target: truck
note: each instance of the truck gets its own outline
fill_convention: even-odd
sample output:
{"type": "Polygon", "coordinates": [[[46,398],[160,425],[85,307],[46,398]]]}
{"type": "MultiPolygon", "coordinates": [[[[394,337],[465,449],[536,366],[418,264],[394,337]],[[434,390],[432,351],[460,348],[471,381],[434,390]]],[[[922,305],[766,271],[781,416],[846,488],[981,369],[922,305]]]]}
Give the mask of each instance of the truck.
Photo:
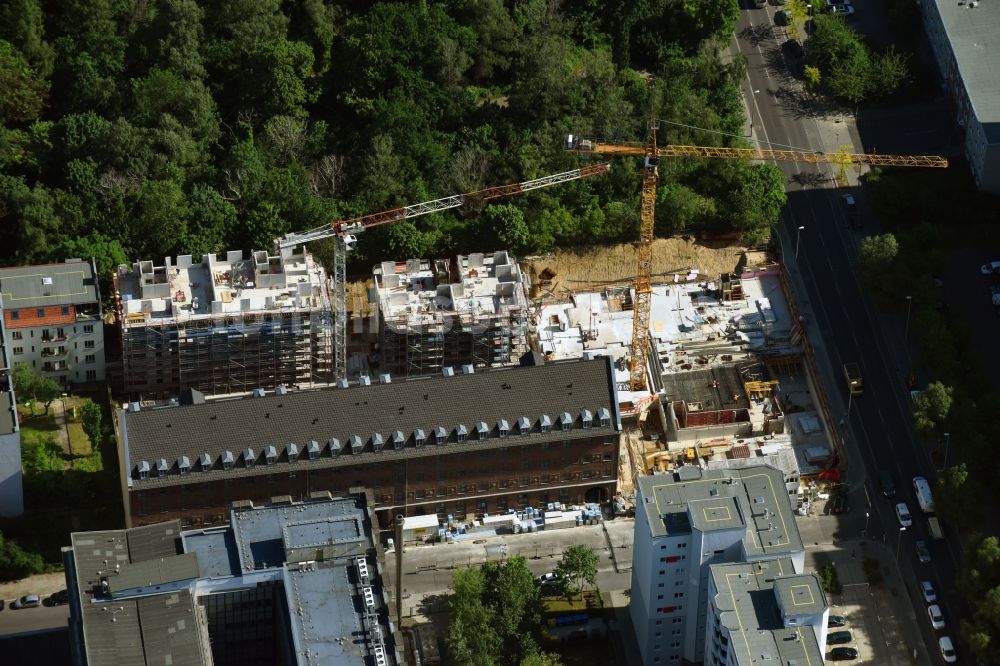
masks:
{"type": "Polygon", "coordinates": [[[848,390],[851,396],[859,396],[863,395],[863,382],[860,367],[857,363],[844,363],[844,372],[848,390]]]}
{"type": "Polygon", "coordinates": [[[926,479],[921,476],[913,477],[913,485],[914,491],[921,509],[924,513],[929,514],[934,513],[934,504],[933,497],[930,486],[926,479]]]}
{"type": "Polygon", "coordinates": [[[932,539],[939,540],[943,539],[944,537],[939,520],[934,516],[929,516],[927,519],[928,532],[932,539]]]}

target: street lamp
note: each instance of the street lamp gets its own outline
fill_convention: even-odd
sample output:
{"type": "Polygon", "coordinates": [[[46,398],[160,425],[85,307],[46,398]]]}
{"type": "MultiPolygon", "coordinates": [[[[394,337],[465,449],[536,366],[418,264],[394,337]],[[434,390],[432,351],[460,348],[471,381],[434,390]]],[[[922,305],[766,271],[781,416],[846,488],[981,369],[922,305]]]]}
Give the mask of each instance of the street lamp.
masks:
{"type": "Polygon", "coordinates": [[[902,533],[906,531],[906,527],[899,527],[899,535],[897,543],[896,560],[896,565],[898,569],[899,563],[899,557],[902,533]]]}
{"type": "Polygon", "coordinates": [[[805,226],[798,226],[797,229],[796,239],[795,260],[797,263],[799,252],[800,241],[801,235],[801,231],[804,230],[805,226]]]}
{"type": "Polygon", "coordinates": [[[867,538],[868,534],[869,523],[870,515],[870,514],[867,510],[865,514],[866,518],[866,526],[864,532],[864,534],[867,538]]]}
{"type": "Polygon", "coordinates": [[[944,434],[945,442],[945,446],[944,459],[942,469],[943,470],[947,468],[948,451],[950,440],[950,433],[946,432],[944,434]]]}
{"type": "Polygon", "coordinates": [[[904,344],[908,343],[908,331],[910,319],[911,310],[912,302],[912,296],[906,296],[907,304],[907,310],[906,321],[904,331],[904,344]]]}

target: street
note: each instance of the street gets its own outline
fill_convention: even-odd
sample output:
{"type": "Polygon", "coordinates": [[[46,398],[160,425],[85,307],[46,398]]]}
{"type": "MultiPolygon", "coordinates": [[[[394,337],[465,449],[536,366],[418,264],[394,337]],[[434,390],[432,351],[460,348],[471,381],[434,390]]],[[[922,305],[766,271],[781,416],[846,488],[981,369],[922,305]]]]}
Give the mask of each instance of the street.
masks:
{"type": "Polygon", "coordinates": [[[69,606],[65,604],[51,607],[42,606],[18,610],[9,607],[13,600],[7,600],[7,606],[0,614],[0,636],[57,628],[66,627],[69,616],[69,606]]]}
{"type": "MultiPolygon", "coordinates": [[[[918,581],[931,580],[943,601],[944,612],[961,607],[955,589],[955,572],[961,559],[954,540],[932,541],[912,489],[911,478],[922,474],[933,486],[935,471],[929,452],[917,444],[911,431],[909,393],[904,381],[909,372],[908,329],[876,313],[865,296],[852,267],[863,234],[877,233],[854,170],[846,174],[851,188],[838,189],[833,177],[836,167],[801,164],[780,164],[787,181],[788,202],[782,215],[783,262],[792,274],[798,300],[811,321],[807,334],[817,351],[821,377],[835,412],[839,410],[848,459],[842,466],[847,469],[854,512],[842,518],[840,528],[844,535],[859,536],[867,528],[869,538],[883,542],[895,551],[922,636],[926,656],[936,663],[941,659],[937,649],[937,637],[926,618],[926,606],[917,592],[918,581]],[[841,367],[848,362],[858,362],[864,375],[864,395],[848,400],[841,367]],[[841,197],[848,192],[856,196],[864,229],[859,232],[850,228],[841,197]],[[891,502],[880,493],[877,480],[879,469],[891,472],[898,492],[891,502]],[[894,502],[907,502],[915,521],[902,533],[894,511],[894,502]],[[933,564],[920,564],[915,549],[916,539],[929,542],[933,564]]],[[[754,139],[766,146],[831,152],[848,143],[854,152],[866,152],[849,113],[819,107],[803,93],[801,84],[793,79],[781,45],[782,29],[767,29],[773,20],[774,6],[742,11],[733,48],[746,57],[748,74],[744,88],[754,139]]],[[[898,292],[902,310],[906,310],[906,287],[898,292]]],[[[958,618],[951,614],[949,624],[956,628],[958,618]]],[[[877,6],[865,10],[878,13],[877,6]]]]}

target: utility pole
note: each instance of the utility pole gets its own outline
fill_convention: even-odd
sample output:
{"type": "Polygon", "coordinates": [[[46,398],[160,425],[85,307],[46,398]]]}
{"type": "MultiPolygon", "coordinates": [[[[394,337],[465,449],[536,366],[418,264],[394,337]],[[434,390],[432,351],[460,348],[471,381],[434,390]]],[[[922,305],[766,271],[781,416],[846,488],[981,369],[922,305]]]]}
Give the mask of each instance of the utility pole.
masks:
{"type": "Polygon", "coordinates": [[[802,226],[798,226],[797,229],[796,239],[795,260],[797,264],[799,253],[800,242],[801,236],[801,232],[806,227],[802,226]]]}

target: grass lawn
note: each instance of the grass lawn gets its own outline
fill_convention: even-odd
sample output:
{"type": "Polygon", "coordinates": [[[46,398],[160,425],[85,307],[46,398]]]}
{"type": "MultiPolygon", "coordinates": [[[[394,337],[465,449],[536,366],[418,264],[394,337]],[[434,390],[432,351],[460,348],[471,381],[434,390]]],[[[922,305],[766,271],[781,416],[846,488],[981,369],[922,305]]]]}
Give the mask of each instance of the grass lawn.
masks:
{"type": "Polygon", "coordinates": [[[58,431],[59,427],[55,421],[55,417],[51,414],[46,415],[42,414],[37,415],[19,416],[20,420],[20,425],[23,430],[34,430],[39,432],[43,432],[51,434],[58,431]]]}
{"type": "Polygon", "coordinates": [[[543,610],[546,614],[553,615],[576,613],[599,610],[603,607],[603,603],[600,593],[596,591],[587,591],[568,600],[564,597],[560,596],[547,596],[542,599],[543,610]]]}

